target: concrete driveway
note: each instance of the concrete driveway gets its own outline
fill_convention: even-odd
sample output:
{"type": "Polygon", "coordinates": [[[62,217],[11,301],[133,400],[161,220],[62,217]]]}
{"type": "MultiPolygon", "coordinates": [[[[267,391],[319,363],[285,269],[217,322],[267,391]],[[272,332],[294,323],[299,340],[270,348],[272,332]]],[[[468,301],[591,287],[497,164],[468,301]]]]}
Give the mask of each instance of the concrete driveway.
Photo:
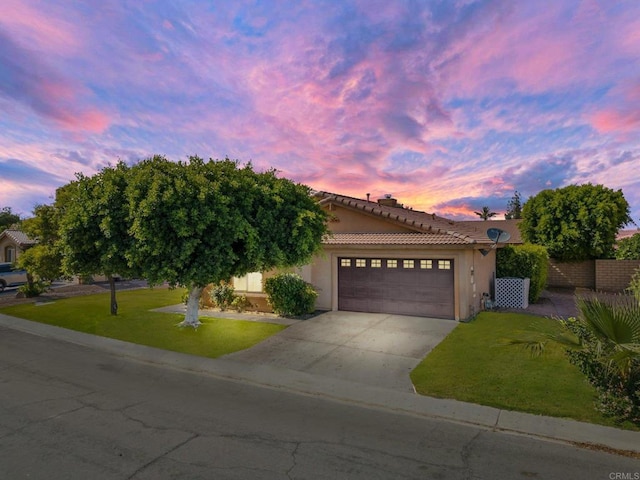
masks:
{"type": "Polygon", "coordinates": [[[297,322],[290,327],[249,349],[227,355],[223,358],[254,364],[265,364],[402,391],[414,392],[409,376],[410,371],[457,325],[456,321],[395,315],[336,311],[325,313],[311,319],[297,322]]]}

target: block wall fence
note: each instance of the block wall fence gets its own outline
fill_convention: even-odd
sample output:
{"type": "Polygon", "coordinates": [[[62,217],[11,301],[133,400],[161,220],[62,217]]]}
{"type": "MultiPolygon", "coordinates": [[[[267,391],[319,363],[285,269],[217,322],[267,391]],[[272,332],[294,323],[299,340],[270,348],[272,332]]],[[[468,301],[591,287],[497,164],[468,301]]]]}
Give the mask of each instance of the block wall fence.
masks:
{"type": "Polygon", "coordinates": [[[560,262],[554,259],[549,259],[547,286],[559,288],[585,288],[598,291],[613,292],[623,292],[628,286],[635,271],[640,268],[640,260],[591,260],[579,262],[560,262]]]}

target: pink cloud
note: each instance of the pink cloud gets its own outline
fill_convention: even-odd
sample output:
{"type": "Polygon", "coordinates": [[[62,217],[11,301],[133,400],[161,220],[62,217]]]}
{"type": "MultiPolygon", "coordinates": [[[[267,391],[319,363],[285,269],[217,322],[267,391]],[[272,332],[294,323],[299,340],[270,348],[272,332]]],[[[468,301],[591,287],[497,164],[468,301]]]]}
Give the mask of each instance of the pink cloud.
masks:
{"type": "Polygon", "coordinates": [[[605,133],[617,133],[624,136],[629,134],[636,133],[640,127],[640,81],[636,80],[635,82],[622,84],[616,88],[609,92],[608,99],[612,102],[616,102],[612,106],[600,109],[590,116],[589,120],[593,127],[600,132],[605,133]]]}
{"type": "Polygon", "coordinates": [[[598,112],[591,117],[592,124],[599,132],[608,133],[614,132],[623,133],[637,132],[640,127],[640,110],[605,110],[598,112]]]}
{"type": "Polygon", "coordinates": [[[80,34],[78,24],[67,20],[68,12],[65,8],[46,3],[38,2],[37,6],[28,4],[31,2],[23,0],[3,0],[3,12],[0,18],[0,24],[15,38],[19,38],[23,46],[35,50],[51,52],[56,54],[76,52],[81,49],[84,36],[80,34]]]}
{"type": "MultiPolygon", "coordinates": [[[[444,77],[450,95],[492,94],[509,91],[514,89],[529,92],[539,92],[566,88],[571,85],[593,84],[596,79],[601,80],[611,75],[612,50],[618,50],[625,42],[631,44],[637,33],[631,25],[637,26],[632,16],[613,11],[603,11],[596,3],[584,2],[578,10],[557,1],[536,9],[536,2],[516,10],[512,8],[496,11],[493,16],[485,15],[482,22],[465,26],[457,38],[446,47],[442,55],[444,77]],[[611,24],[627,32],[624,37],[610,29],[611,24]]],[[[637,42],[634,49],[637,55],[638,46],[637,42]]]]}
{"type": "Polygon", "coordinates": [[[56,119],[63,128],[77,132],[102,133],[107,129],[110,123],[110,118],[105,113],[95,109],[88,109],[77,112],[60,112],[56,119]]]}

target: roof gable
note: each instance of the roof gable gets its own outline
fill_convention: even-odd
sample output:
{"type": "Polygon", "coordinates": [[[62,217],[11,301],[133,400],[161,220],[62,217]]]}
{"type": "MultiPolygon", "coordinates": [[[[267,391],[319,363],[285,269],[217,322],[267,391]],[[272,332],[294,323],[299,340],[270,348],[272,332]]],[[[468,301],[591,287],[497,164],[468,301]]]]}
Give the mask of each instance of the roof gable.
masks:
{"type": "MultiPolygon", "coordinates": [[[[320,204],[331,210],[332,206],[339,207],[378,219],[397,227],[398,235],[402,235],[402,231],[426,235],[418,243],[425,244],[451,245],[470,244],[487,244],[491,242],[483,232],[471,226],[429,213],[398,207],[385,206],[374,202],[326,192],[316,192],[315,196],[319,199],[320,204]]],[[[390,233],[395,229],[385,229],[379,232],[348,232],[341,227],[334,237],[347,233],[356,234],[368,234],[369,243],[375,240],[379,243],[388,243],[383,240],[391,240],[391,237],[371,235],[378,233],[390,233]]],[[[392,243],[396,242],[405,243],[406,239],[402,240],[403,237],[398,237],[392,243]]],[[[356,240],[351,234],[349,244],[356,240]]],[[[412,239],[411,243],[416,243],[412,239]]]]}
{"type": "Polygon", "coordinates": [[[37,241],[30,238],[23,232],[19,230],[13,229],[6,229],[0,233],[0,241],[4,238],[8,238],[22,248],[28,247],[37,244],[37,241]]]}

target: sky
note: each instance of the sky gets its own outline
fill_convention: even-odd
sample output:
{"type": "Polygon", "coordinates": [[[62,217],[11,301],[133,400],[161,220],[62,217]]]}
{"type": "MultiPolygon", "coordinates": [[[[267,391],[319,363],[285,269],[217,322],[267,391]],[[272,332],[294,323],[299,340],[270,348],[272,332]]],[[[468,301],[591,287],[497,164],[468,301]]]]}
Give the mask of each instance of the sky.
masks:
{"type": "Polygon", "coordinates": [[[622,191],[630,205],[632,218],[640,225],[640,3],[636,1],[586,0],[297,1],[255,0],[104,0],[100,1],[0,0],[0,205],[28,217],[36,203],[52,203],[56,188],[73,180],[76,171],[89,175],[120,160],[131,164],[158,153],[176,161],[195,154],[203,158],[230,158],[252,163],[257,171],[274,168],[283,176],[317,189],[372,200],[389,193],[406,206],[458,220],[479,218],[473,213],[487,206],[501,217],[516,189],[524,201],[542,190],[589,182],[622,191]]]}

